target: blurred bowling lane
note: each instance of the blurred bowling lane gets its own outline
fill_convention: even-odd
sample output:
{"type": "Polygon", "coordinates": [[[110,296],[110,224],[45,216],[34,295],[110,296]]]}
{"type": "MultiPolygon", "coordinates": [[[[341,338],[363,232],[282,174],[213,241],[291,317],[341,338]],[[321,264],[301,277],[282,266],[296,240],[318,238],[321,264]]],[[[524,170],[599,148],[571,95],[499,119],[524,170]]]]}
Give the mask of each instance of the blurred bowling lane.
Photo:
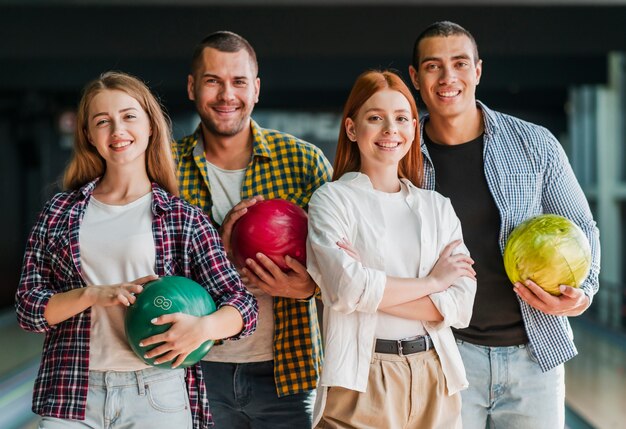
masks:
{"type": "Polygon", "coordinates": [[[573,327],[576,345],[580,354],[565,365],[566,399],[567,405],[594,427],[598,429],[626,429],[626,336],[615,334],[600,326],[583,319],[571,318],[571,322],[573,327]]]}
{"type": "MultiPolygon", "coordinates": [[[[593,427],[597,429],[626,429],[626,335],[616,335],[597,325],[582,319],[571,319],[579,355],[565,365],[566,373],[566,400],[569,408],[593,427]]],[[[0,338],[2,339],[3,357],[0,361],[0,429],[32,429],[36,427],[36,417],[30,411],[32,386],[39,360],[44,335],[23,332],[17,325],[13,311],[8,308],[0,312],[0,338]]],[[[569,429],[578,428],[571,419],[567,423],[569,429]]]]}
{"type": "Polygon", "coordinates": [[[0,359],[0,429],[31,429],[35,427],[36,416],[31,412],[31,404],[33,385],[39,363],[44,336],[39,334],[25,332],[19,328],[14,311],[10,309],[0,310],[0,333],[2,352],[2,359],[0,359]]]}

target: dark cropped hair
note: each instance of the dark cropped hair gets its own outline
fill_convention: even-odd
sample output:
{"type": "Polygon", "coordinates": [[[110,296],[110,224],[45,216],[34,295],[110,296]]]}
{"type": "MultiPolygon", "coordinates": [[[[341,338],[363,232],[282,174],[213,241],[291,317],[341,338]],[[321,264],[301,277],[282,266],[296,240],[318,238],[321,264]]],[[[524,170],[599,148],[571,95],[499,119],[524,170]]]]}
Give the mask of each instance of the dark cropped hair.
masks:
{"type": "Polygon", "coordinates": [[[474,60],[475,64],[479,61],[479,57],[477,44],[474,38],[470,32],[461,26],[453,22],[447,21],[439,21],[430,25],[417,36],[414,44],[413,51],[412,64],[414,68],[418,69],[419,65],[419,45],[422,40],[429,37],[467,36],[474,46],[474,60]]]}
{"type": "Polygon", "coordinates": [[[233,32],[227,31],[218,31],[208,35],[199,42],[194,49],[192,56],[191,69],[192,75],[197,69],[203,52],[205,48],[212,48],[222,52],[234,53],[245,49],[249,55],[255,76],[258,72],[258,64],[256,54],[250,43],[243,37],[233,32]]]}

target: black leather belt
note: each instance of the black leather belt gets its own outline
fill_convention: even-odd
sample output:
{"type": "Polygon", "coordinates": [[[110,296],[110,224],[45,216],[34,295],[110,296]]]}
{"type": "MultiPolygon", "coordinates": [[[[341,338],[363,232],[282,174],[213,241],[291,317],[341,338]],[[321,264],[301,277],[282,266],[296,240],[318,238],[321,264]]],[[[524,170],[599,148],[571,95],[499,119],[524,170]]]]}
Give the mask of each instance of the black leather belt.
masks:
{"type": "Polygon", "coordinates": [[[427,335],[408,340],[392,340],[376,339],[375,352],[380,353],[403,355],[408,355],[429,350],[433,348],[432,339],[427,335]]]}

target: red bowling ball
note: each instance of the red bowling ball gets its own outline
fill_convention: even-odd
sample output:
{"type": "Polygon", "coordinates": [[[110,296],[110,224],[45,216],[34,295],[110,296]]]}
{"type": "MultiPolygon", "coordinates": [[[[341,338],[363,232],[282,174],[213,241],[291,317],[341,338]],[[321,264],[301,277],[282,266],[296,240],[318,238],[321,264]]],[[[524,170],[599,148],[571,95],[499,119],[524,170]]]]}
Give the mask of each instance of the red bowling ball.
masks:
{"type": "Polygon", "coordinates": [[[290,271],[284,260],[284,256],[289,255],[304,265],[306,261],[307,215],[305,211],[294,203],[280,199],[259,201],[249,208],[247,212],[234,225],[231,237],[231,247],[235,264],[239,267],[245,266],[246,259],[250,258],[256,260],[255,255],[260,252],[268,257],[285,272],[290,271]]]}

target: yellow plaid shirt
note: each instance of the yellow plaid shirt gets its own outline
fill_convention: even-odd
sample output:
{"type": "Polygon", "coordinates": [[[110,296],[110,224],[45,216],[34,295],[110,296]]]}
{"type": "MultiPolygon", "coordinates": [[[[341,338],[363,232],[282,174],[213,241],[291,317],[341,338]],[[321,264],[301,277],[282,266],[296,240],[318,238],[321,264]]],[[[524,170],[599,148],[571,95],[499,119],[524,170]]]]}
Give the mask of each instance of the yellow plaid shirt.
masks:
{"type": "MultiPolygon", "coordinates": [[[[262,194],[266,199],[279,198],[290,201],[306,209],[311,196],[315,190],[331,178],[331,165],[318,147],[289,135],[260,127],[255,121],[251,120],[253,135],[252,157],[247,167],[240,195],[242,199],[262,194]]],[[[315,299],[303,300],[275,297],[274,302],[274,376],[278,397],[315,389],[320,369],[322,357],[321,340],[315,299]]],[[[212,202],[204,152],[194,157],[194,149],[197,144],[203,144],[201,129],[199,126],[194,133],[174,143],[173,152],[176,160],[181,197],[199,207],[212,216],[212,202]]]]}

